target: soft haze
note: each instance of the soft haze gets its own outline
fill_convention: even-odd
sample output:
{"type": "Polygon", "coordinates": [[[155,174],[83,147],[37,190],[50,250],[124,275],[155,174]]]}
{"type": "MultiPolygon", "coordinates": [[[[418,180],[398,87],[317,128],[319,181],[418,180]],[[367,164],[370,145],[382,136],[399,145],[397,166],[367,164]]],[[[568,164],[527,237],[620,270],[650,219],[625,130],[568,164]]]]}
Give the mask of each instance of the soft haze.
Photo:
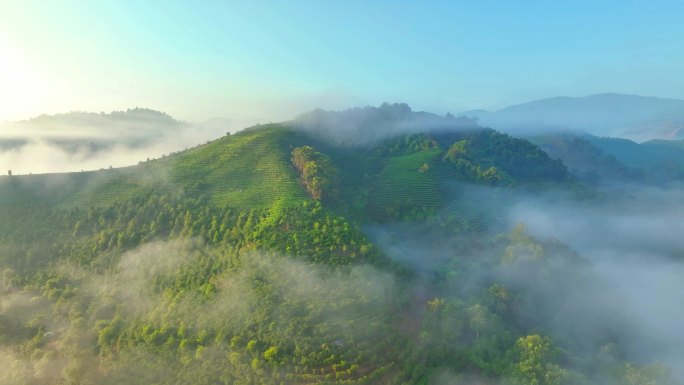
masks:
{"type": "Polygon", "coordinates": [[[73,1],[5,1],[0,8],[0,121],[25,119],[45,113],[122,110],[139,106],[164,111],[181,120],[198,121],[218,116],[240,119],[282,120],[314,108],[338,109],[352,105],[377,105],[386,100],[406,101],[416,109],[445,113],[477,108],[497,109],[513,103],[560,95],[577,96],[609,92],[684,98],[683,42],[684,28],[679,17],[684,11],[684,3],[673,1],[540,2],[448,1],[419,2],[328,2],[280,1],[256,2],[105,1],[81,2],[73,1]]]}

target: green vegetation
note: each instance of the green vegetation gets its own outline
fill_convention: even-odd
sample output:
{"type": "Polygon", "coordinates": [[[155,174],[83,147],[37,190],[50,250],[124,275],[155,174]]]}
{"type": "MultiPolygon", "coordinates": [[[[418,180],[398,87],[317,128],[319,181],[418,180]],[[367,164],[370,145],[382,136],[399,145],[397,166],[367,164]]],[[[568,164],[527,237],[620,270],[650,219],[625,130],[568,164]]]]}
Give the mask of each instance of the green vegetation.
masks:
{"type": "MultiPolygon", "coordinates": [[[[325,143],[279,124],[250,129],[183,152],[124,169],[61,175],[1,177],[0,186],[0,362],[8,363],[0,374],[0,384],[151,384],[430,384],[448,376],[475,376],[484,383],[525,384],[671,384],[668,373],[662,366],[627,363],[607,327],[591,347],[578,345],[577,328],[558,333],[550,321],[563,312],[563,305],[543,298],[573,289],[589,279],[580,267],[586,262],[558,242],[534,240],[521,225],[508,234],[484,234],[459,216],[446,218],[441,211],[452,199],[449,188],[452,181],[515,187],[531,182],[562,190],[571,180],[561,162],[552,161],[534,145],[488,130],[397,137],[371,147],[350,148],[325,143]],[[426,243],[445,245],[446,254],[424,272],[391,258],[366,235],[365,228],[408,223],[411,233],[431,234],[426,243]],[[534,276],[534,281],[519,281],[520,276],[534,276]]],[[[398,243],[410,233],[394,231],[391,243],[398,243]]]]}
{"type": "Polygon", "coordinates": [[[337,175],[338,173],[330,158],[316,151],[310,146],[296,147],[292,152],[292,163],[299,173],[301,182],[313,200],[318,200],[324,199],[333,201],[336,196],[337,192],[334,186],[338,179],[337,175]]]}
{"type": "Polygon", "coordinates": [[[404,155],[392,156],[385,159],[383,169],[371,185],[368,201],[368,214],[377,220],[387,220],[403,218],[424,218],[435,213],[440,206],[442,200],[439,194],[439,188],[431,165],[438,159],[439,150],[427,150],[404,155]]]}
{"type": "Polygon", "coordinates": [[[644,175],[643,171],[630,169],[617,160],[614,156],[605,154],[599,149],[594,146],[587,140],[583,138],[571,136],[567,137],[561,136],[548,135],[537,137],[531,140],[538,145],[553,158],[562,160],[565,165],[569,168],[570,172],[583,182],[595,185],[602,181],[611,180],[626,180],[630,179],[637,180],[644,179],[644,175]]]}
{"type": "Polygon", "coordinates": [[[463,139],[451,145],[444,158],[454,164],[460,175],[469,180],[491,185],[508,185],[518,182],[539,182],[546,181],[561,182],[568,181],[568,172],[561,161],[550,159],[547,154],[526,140],[517,139],[493,130],[479,130],[469,134],[463,139]]]}

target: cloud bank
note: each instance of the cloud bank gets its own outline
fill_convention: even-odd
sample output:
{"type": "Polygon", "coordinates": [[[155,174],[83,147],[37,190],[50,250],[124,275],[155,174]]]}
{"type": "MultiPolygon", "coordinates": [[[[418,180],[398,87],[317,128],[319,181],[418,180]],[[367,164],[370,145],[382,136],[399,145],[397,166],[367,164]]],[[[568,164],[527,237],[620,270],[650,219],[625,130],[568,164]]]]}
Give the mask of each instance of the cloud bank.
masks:
{"type": "Polygon", "coordinates": [[[43,115],[27,121],[0,123],[0,169],[5,170],[12,170],[14,174],[68,172],[134,165],[149,158],[158,158],[164,155],[197,145],[249,126],[254,122],[217,118],[199,123],[190,123],[178,121],[166,114],[154,110],[136,108],[131,110],[108,113],[87,113],[77,112],[55,115],[43,115]]]}

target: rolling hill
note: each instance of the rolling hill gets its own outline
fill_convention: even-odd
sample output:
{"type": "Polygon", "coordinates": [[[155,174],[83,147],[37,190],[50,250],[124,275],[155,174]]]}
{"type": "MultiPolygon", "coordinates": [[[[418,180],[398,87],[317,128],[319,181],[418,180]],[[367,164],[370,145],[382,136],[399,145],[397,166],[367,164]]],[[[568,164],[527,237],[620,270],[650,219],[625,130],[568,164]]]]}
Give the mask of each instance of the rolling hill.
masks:
{"type": "Polygon", "coordinates": [[[589,339],[586,324],[556,329],[555,316],[580,310],[596,318],[610,318],[610,310],[568,309],[549,294],[572,290],[579,296],[591,296],[586,261],[558,241],[535,239],[520,225],[501,233],[500,210],[518,194],[549,192],[585,198],[591,197],[560,160],[554,160],[531,142],[474,125],[470,120],[415,113],[401,104],[336,113],[321,112],[286,123],[256,126],[177,153],[129,167],[76,173],[0,177],[0,294],[0,357],[12,369],[0,374],[0,383],[33,383],[354,384],[422,384],[445,380],[530,384],[622,384],[626,377],[670,385],[668,371],[658,365],[628,363],[620,344],[627,339],[608,324],[595,326],[589,339]],[[396,257],[395,246],[409,240],[425,246],[411,260],[396,257]],[[333,129],[342,120],[349,130],[341,133],[333,129]],[[379,131],[348,140],[374,126],[379,131]],[[362,117],[346,121],[345,114],[362,117]]]}

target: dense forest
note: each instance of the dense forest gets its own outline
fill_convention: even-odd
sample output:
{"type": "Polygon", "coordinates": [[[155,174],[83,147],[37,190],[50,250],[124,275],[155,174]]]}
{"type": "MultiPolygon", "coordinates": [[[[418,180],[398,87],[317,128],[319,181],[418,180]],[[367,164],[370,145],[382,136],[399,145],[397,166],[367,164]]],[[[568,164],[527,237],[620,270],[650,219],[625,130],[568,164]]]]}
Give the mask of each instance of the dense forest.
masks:
{"type": "Polygon", "coordinates": [[[625,344],[639,326],[583,299],[601,297],[608,303],[618,300],[607,290],[595,292],[602,284],[587,259],[558,240],[533,237],[522,222],[509,227],[500,220],[500,207],[519,195],[543,191],[580,201],[606,199],[573,176],[561,161],[553,159],[531,142],[482,128],[437,129],[417,134],[401,133],[366,144],[332,142],[286,123],[254,127],[195,148],[125,168],[68,174],[9,176],[0,179],[0,384],[518,384],[522,385],[597,384],[616,385],[675,384],[668,366],[632,355],[625,344]]]}

